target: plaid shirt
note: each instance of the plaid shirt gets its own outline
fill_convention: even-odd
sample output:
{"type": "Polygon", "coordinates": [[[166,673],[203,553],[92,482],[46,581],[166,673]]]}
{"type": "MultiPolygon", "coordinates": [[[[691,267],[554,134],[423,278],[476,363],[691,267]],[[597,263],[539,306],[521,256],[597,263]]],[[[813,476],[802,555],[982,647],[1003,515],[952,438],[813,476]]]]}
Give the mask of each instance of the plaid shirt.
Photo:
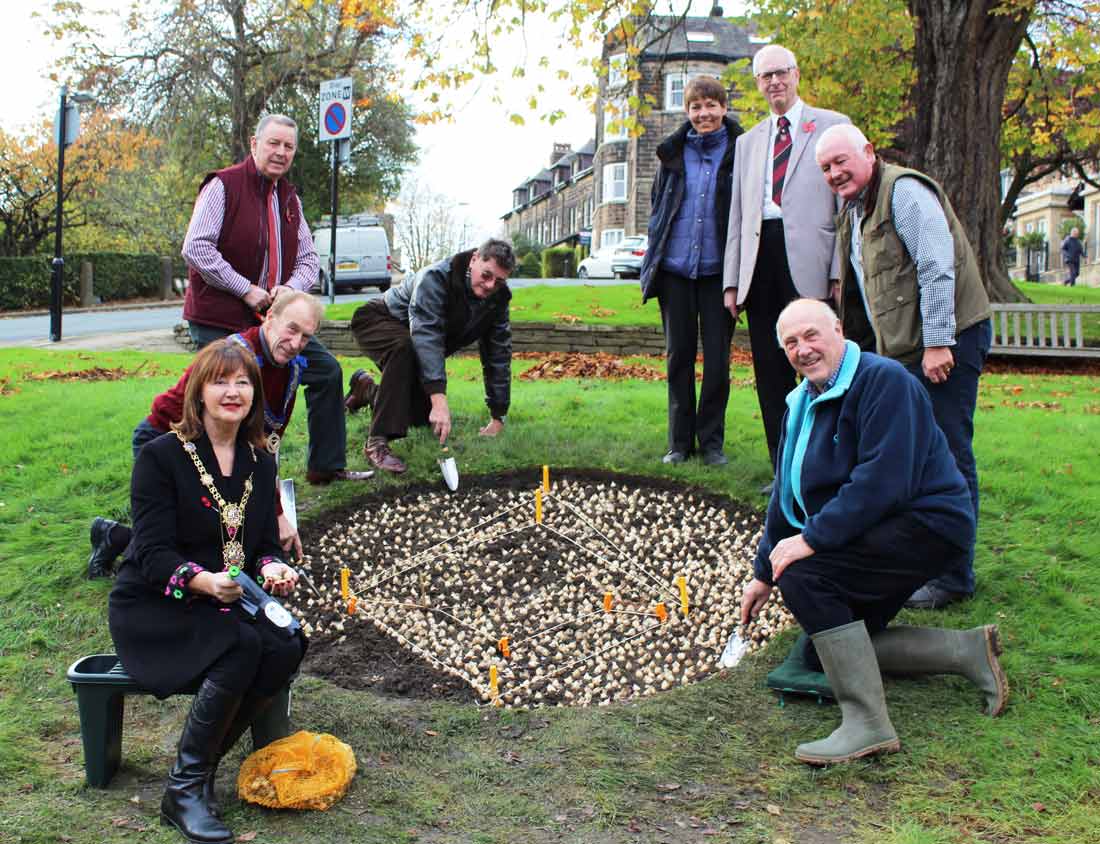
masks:
{"type": "MultiPolygon", "coordinates": [[[[955,290],[954,247],[946,217],[935,193],[918,179],[904,176],[896,180],[891,203],[894,228],[916,266],[920,297],[923,341],[926,348],[955,345],[954,295],[955,290]]],[[[864,285],[861,223],[865,209],[862,195],[849,207],[852,222],[851,261],[865,309],[870,317],[864,285]]]]}

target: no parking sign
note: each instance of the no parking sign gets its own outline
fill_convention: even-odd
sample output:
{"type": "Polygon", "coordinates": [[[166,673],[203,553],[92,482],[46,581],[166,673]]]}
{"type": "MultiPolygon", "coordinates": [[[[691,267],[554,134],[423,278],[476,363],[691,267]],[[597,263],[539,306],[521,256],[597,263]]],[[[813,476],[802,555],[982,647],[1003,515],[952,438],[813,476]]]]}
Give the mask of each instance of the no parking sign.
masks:
{"type": "Polygon", "coordinates": [[[352,93],[353,83],[352,78],[346,77],[320,83],[319,136],[320,141],[332,141],[351,137],[352,93]]]}

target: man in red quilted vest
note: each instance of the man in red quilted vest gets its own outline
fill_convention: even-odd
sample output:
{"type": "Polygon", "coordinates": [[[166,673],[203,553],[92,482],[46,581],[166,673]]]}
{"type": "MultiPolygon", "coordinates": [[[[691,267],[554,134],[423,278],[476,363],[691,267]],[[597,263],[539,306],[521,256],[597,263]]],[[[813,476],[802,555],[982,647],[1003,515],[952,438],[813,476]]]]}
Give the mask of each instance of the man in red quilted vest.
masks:
{"type": "MultiPolygon", "coordinates": [[[[310,291],[318,279],[318,259],[296,190],[286,179],[297,148],[297,126],[290,117],[272,114],[262,118],[251,141],[251,155],[238,164],[207,174],[197,199],[182,251],[190,271],[183,316],[189,323],[190,336],[200,348],[219,338],[244,331],[262,321],[265,310],[286,290],[310,291]]],[[[346,434],[342,388],[343,375],[338,362],[316,338],[311,338],[303,353],[308,365],[302,374],[308,415],[307,481],[322,485],[338,479],[363,480],[371,473],[346,471],[346,434]]]]}

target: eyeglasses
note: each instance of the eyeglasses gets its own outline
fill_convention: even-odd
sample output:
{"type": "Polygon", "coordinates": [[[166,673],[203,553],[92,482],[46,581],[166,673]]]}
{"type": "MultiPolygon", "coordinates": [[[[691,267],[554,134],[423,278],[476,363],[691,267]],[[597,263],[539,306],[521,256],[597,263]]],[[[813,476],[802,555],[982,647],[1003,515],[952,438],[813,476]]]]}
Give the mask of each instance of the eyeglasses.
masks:
{"type": "Polygon", "coordinates": [[[495,275],[490,269],[485,268],[480,271],[479,275],[481,280],[486,283],[492,282],[495,286],[505,285],[508,280],[507,276],[500,277],[495,275]]]}
{"type": "Polygon", "coordinates": [[[779,81],[785,81],[789,76],[791,71],[795,69],[795,65],[782,68],[757,74],[756,78],[764,82],[779,81]]]}

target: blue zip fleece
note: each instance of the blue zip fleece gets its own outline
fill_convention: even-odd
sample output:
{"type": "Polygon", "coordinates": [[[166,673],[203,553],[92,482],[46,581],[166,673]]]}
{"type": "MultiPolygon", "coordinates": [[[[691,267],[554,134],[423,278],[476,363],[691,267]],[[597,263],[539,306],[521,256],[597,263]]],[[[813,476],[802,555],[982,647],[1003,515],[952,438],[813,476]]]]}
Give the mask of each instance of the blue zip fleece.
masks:
{"type": "Polygon", "coordinates": [[[821,396],[811,397],[806,380],[788,395],[774,491],[769,504],[764,534],[754,559],[754,577],[772,585],[770,552],[781,539],[800,533],[814,551],[836,550],[845,546],[888,517],[910,511],[927,527],[964,551],[974,541],[975,525],[968,489],[934,417],[930,401],[922,385],[897,362],[861,350],[848,340],[836,383],[821,396]]]}

